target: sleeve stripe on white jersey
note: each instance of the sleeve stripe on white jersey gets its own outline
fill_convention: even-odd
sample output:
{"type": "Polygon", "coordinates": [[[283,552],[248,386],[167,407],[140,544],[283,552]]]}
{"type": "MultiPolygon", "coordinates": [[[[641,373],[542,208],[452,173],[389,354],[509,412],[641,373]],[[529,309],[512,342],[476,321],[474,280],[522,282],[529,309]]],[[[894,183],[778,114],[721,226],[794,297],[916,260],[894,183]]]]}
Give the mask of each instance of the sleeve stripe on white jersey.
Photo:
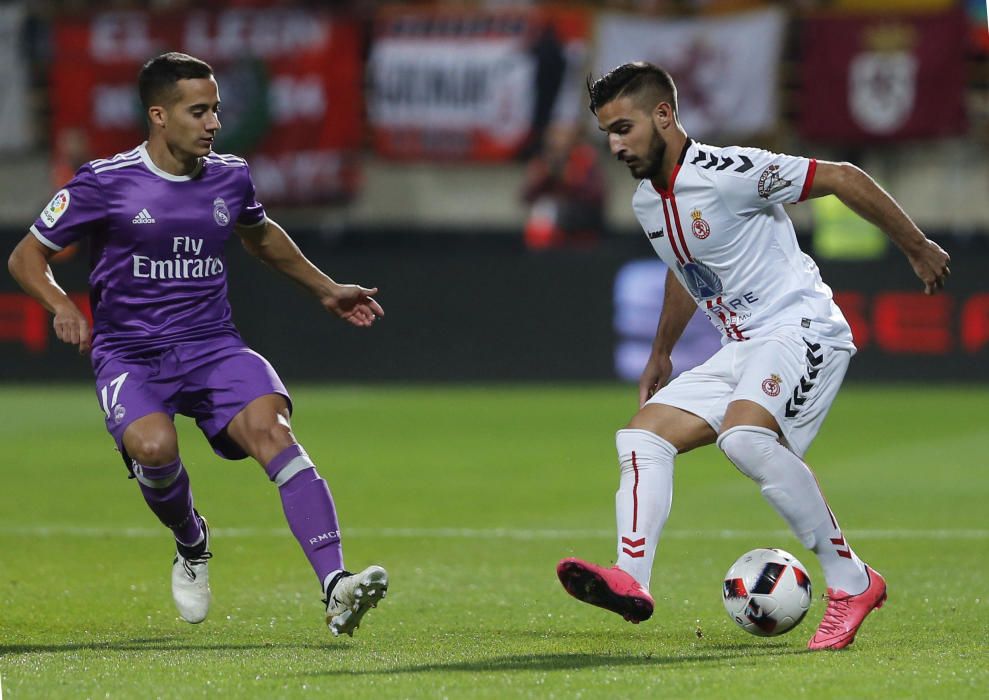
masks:
{"type": "Polygon", "coordinates": [[[48,239],[38,231],[35,225],[30,226],[30,232],[44,245],[52,250],[59,251],[64,249],[48,239]]]}
{"type": "Polygon", "coordinates": [[[804,183],[796,203],[799,203],[805,201],[809,195],[812,187],[816,172],[817,166],[817,159],[809,159],[807,171],[805,175],[804,183]]]}
{"type": "Polygon", "coordinates": [[[131,166],[140,164],[142,162],[139,156],[137,159],[125,161],[113,164],[98,167],[94,167],[94,173],[99,174],[108,171],[131,166]]]}

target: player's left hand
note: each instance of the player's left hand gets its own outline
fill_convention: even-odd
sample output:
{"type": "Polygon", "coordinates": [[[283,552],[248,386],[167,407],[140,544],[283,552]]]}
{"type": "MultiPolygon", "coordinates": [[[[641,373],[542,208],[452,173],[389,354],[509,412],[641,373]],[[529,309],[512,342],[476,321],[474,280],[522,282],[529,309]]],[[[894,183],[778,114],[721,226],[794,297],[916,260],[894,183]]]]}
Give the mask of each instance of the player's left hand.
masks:
{"type": "Polygon", "coordinates": [[[371,297],[378,292],[378,288],[366,288],[352,284],[336,285],[331,292],[321,298],[321,302],[324,308],[344,320],[358,327],[370,327],[376,319],[384,315],[384,311],[378,302],[371,297]]]}
{"type": "Polygon", "coordinates": [[[913,252],[909,255],[910,262],[916,274],[925,285],[925,294],[932,295],[942,289],[950,273],[950,256],[935,242],[927,240],[919,251],[913,252]]]}

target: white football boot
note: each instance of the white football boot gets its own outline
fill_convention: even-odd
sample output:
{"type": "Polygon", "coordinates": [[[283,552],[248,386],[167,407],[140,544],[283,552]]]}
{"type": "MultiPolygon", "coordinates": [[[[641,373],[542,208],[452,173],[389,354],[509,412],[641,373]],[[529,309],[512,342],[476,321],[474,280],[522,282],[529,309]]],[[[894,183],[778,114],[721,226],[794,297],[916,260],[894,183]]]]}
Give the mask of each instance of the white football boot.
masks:
{"type": "Polygon", "coordinates": [[[191,554],[190,550],[200,550],[200,546],[193,548],[179,546],[173,563],[171,579],[173,599],[182,619],[193,624],[202,622],[207,616],[211,600],[207,566],[212,554],[209,549],[210,539],[208,524],[204,518],[196,513],[200,520],[204,535],[204,540],[201,546],[201,552],[191,554]],[[188,556],[183,556],[183,548],[188,556]]]}
{"type": "Polygon", "coordinates": [[[388,585],[388,575],[384,568],[373,565],[356,574],[344,573],[327,593],[326,604],[326,623],[334,636],[345,634],[352,636],[354,631],[359,627],[362,617],[382,599],[386,596],[388,585]]]}

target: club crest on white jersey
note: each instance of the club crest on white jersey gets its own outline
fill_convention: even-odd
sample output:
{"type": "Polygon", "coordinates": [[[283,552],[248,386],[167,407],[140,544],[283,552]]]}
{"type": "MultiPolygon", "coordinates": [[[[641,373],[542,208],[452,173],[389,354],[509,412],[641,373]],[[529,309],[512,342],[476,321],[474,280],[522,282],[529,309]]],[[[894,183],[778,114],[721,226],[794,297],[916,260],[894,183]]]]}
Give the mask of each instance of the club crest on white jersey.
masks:
{"type": "Polygon", "coordinates": [[[711,233],[710,225],[702,218],[702,214],[700,210],[696,209],[691,212],[691,216],[693,220],[691,227],[691,231],[695,237],[702,240],[707,238],[711,233]]]}

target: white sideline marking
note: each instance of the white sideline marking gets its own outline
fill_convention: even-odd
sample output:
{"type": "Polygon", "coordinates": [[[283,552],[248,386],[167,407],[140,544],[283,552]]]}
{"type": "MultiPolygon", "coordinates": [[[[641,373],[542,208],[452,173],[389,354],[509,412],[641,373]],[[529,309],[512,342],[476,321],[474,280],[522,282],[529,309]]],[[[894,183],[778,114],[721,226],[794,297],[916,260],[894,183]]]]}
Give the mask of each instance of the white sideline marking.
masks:
{"type": "MultiPolygon", "coordinates": [[[[503,528],[478,529],[464,528],[352,528],[343,530],[344,537],[375,538],[554,540],[565,540],[614,538],[616,531],[601,529],[533,529],[503,528]]],[[[164,528],[116,528],[62,525],[40,526],[0,525],[0,536],[37,537],[62,537],[66,536],[140,539],[160,537],[165,533],[164,528]]],[[[933,530],[865,529],[848,531],[852,540],[893,540],[908,539],[931,540],[974,540],[989,539],[989,529],[937,529],[933,530]]],[[[674,530],[663,532],[662,539],[702,540],[707,539],[729,540],[786,537],[792,534],[786,530],[674,530]]],[[[288,526],[274,528],[211,528],[211,534],[223,538],[278,537],[290,535],[288,526]]]]}

